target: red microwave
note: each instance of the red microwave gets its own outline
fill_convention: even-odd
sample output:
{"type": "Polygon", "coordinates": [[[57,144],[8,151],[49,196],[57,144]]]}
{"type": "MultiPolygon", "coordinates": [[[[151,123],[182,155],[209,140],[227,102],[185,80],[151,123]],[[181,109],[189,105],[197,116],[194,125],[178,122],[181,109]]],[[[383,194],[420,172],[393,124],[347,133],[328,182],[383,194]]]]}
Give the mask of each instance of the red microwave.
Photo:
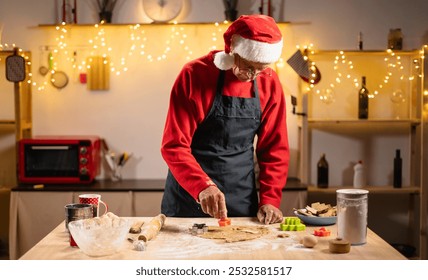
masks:
{"type": "Polygon", "coordinates": [[[42,184],[62,184],[85,183],[91,183],[99,173],[101,162],[101,139],[96,136],[39,136],[39,137],[28,139],[23,139],[19,141],[18,176],[19,183],[42,184]]]}

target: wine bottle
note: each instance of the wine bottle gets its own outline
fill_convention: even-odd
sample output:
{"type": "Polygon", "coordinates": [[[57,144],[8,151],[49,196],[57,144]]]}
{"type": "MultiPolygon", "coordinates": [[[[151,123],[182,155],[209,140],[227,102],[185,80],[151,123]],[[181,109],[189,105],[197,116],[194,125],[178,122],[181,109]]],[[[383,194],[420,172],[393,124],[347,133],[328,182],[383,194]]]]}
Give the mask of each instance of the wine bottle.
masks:
{"type": "Polygon", "coordinates": [[[369,91],[366,87],[366,78],[364,75],[362,78],[362,83],[361,87],[359,91],[358,104],[358,118],[361,119],[367,119],[368,117],[369,96],[368,98],[369,91]]]}
{"type": "Polygon", "coordinates": [[[396,151],[396,155],[394,159],[393,178],[393,184],[394,188],[401,188],[402,186],[402,161],[399,148],[396,151]]]}
{"type": "Polygon", "coordinates": [[[317,165],[317,186],[320,188],[327,188],[329,183],[329,168],[328,163],[324,154],[323,153],[317,165]]]}

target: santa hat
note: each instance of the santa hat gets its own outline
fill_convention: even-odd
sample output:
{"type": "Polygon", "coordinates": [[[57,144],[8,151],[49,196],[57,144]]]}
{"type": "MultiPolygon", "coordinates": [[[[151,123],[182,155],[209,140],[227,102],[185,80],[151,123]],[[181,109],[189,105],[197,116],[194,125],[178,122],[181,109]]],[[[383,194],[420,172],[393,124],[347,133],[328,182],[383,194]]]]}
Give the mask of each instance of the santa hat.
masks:
{"type": "Polygon", "coordinates": [[[224,34],[225,50],[215,54],[214,62],[217,67],[222,70],[227,70],[232,68],[234,64],[234,53],[249,61],[268,64],[277,61],[281,55],[283,44],[282,35],[273,18],[265,15],[245,15],[241,16],[231,24],[224,34]]]}

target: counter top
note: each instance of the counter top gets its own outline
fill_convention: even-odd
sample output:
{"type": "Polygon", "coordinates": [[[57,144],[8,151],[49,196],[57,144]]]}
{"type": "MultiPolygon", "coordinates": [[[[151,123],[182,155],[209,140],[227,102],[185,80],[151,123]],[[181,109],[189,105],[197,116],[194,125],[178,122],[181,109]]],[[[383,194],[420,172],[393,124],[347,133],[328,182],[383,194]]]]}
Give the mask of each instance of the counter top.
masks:
{"type": "MultiPolygon", "coordinates": [[[[320,237],[317,245],[311,249],[303,247],[299,242],[302,235],[311,234],[317,227],[307,227],[305,231],[298,232],[294,231],[287,232],[289,237],[279,237],[278,235],[285,232],[279,230],[279,224],[266,225],[270,233],[260,238],[247,241],[228,243],[218,240],[205,239],[191,234],[189,228],[195,223],[204,223],[210,226],[217,225],[217,220],[212,218],[172,218],[168,217],[163,228],[155,238],[147,242],[147,247],[145,251],[134,251],[131,243],[125,240],[123,250],[113,255],[102,257],[90,257],[86,255],[78,248],[69,246],[69,239],[63,222],[59,225],[37,244],[19,259],[24,260],[86,260],[97,259],[120,260],[131,259],[172,260],[207,259],[216,260],[237,259],[272,259],[309,260],[403,260],[407,259],[372,231],[368,229],[367,244],[356,246],[351,246],[351,252],[344,254],[331,254],[328,249],[328,241],[336,236],[336,226],[326,226],[333,234],[329,237],[320,237]]],[[[253,218],[232,218],[233,225],[262,225],[253,218]]],[[[133,217],[127,219],[149,221],[153,217],[133,217]]],[[[132,237],[136,237],[137,235],[128,234],[132,237]]]]}
{"type": "Polygon", "coordinates": [[[51,191],[55,192],[60,191],[82,191],[86,192],[89,191],[93,192],[106,191],[110,192],[125,191],[164,191],[165,179],[126,179],[118,181],[114,181],[107,179],[104,180],[96,180],[89,184],[45,184],[43,188],[35,189],[33,184],[19,185],[11,189],[14,191],[51,191]]]}
{"type": "MultiPolygon", "coordinates": [[[[82,191],[86,192],[89,191],[93,192],[106,191],[110,192],[127,191],[136,191],[149,192],[164,191],[165,179],[126,179],[115,182],[108,179],[103,180],[96,180],[89,184],[47,184],[42,188],[34,188],[34,184],[27,184],[19,185],[11,189],[11,191],[51,191],[55,192],[60,191],[82,191]]],[[[307,187],[306,185],[301,183],[297,178],[289,178],[283,191],[297,191],[301,190],[306,191],[307,187]]]]}

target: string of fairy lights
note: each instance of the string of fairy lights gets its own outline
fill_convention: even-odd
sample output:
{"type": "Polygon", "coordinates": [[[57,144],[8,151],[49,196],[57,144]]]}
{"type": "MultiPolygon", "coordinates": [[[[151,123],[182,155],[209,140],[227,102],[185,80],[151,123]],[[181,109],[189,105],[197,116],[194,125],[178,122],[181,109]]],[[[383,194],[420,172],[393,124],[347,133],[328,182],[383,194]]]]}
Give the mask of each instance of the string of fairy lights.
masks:
{"type": "MultiPolygon", "coordinates": [[[[104,64],[108,64],[111,74],[120,75],[128,71],[128,62],[141,58],[143,63],[151,63],[170,60],[170,54],[180,48],[186,60],[194,59],[194,52],[190,46],[191,42],[188,28],[184,25],[180,25],[175,22],[171,24],[169,36],[155,51],[149,52],[149,45],[155,41],[141,24],[128,25],[129,31],[128,42],[123,43],[128,50],[120,52],[114,49],[113,43],[108,40],[114,40],[106,30],[105,26],[103,22],[93,25],[95,35],[91,38],[83,48],[89,51],[89,57],[100,54],[104,60],[104,64]]],[[[354,63],[347,55],[345,51],[338,51],[333,63],[334,80],[327,82],[328,86],[322,89],[316,86],[320,79],[316,70],[316,62],[309,58],[316,53],[313,44],[303,46],[303,57],[309,64],[310,77],[307,83],[307,91],[313,91],[323,102],[328,104],[334,102],[334,91],[336,86],[347,80],[352,82],[355,88],[361,87],[359,81],[360,77],[351,74],[355,67],[354,63]]],[[[90,59],[76,60],[76,46],[69,46],[67,34],[73,26],[63,23],[56,26],[55,45],[49,47],[50,54],[49,59],[49,71],[53,74],[58,68],[58,57],[65,57],[66,62],[71,64],[73,69],[79,72],[85,71],[91,67],[90,59]]],[[[413,81],[416,75],[421,76],[420,61],[425,51],[421,50],[420,57],[413,60],[414,71],[410,71],[402,62],[401,56],[391,49],[386,49],[384,58],[385,70],[382,81],[375,89],[370,91],[370,98],[377,96],[394,76],[403,81],[413,81]]],[[[222,23],[214,23],[214,28],[211,34],[211,40],[206,45],[207,50],[221,49],[223,43],[222,36],[229,23],[226,21],[222,23]]],[[[34,75],[30,71],[27,82],[32,84],[39,92],[46,89],[50,81],[37,82],[33,79],[34,75]]],[[[0,44],[0,50],[16,48],[15,44],[0,44]]],[[[284,67],[285,61],[281,58],[274,66],[277,70],[284,67]]],[[[26,57],[27,64],[31,65],[31,61],[26,57]]]]}
{"type": "MultiPolygon", "coordinates": [[[[303,46],[303,56],[304,60],[308,61],[310,76],[306,90],[307,92],[312,91],[318,96],[321,101],[327,104],[330,104],[335,101],[335,88],[345,80],[350,80],[356,89],[361,88],[360,80],[360,76],[356,76],[351,74],[355,67],[355,66],[352,60],[348,58],[345,51],[339,51],[335,57],[333,63],[333,80],[328,82],[328,86],[324,88],[320,88],[316,86],[320,79],[317,75],[315,61],[310,60],[309,54],[314,55],[313,44],[303,46]]],[[[406,69],[406,66],[403,64],[401,55],[391,49],[387,49],[385,52],[385,56],[383,59],[385,63],[385,72],[381,81],[374,90],[370,91],[369,98],[375,98],[386,86],[393,78],[397,77],[401,81],[413,81],[415,76],[422,77],[421,68],[421,59],[424,58],[424,50],[420,50],[419,57],[412,59],[412,63],[413,69],[406,69]]],[[[391,92],[391,101],[395,103],[405,102],[406,97],[401,89],[391,92]]],[[[300,50],[300,45],[296,47],[300,50]]],[[[424,46],[425,50],[428,46],[424,46]]],[[[426,96],[428,93],[424,92],[426,96]]]]}
{"type": "MultiPolygon", "coordinates": [[[[118,76],[128,71],[130,61],[134,61],[138,59],[142,63],[152,63],[164,61],[172,59],[170,54],[174,51],[174,54],[181,49],[184,59],[188,61],[194,58],[194,52],[191,47],[191,38],[188,34],[192,30],[185,25],[180,25],[176,22],[171,23],[169,27],[169,36],[165,41],[161,42],[150,36],[144,25],[138,24],[128,25],[129,35],[127,41],[120,44],[125,47],[126,51],[120,51],[114,48],[114,43],[109,41],[116,39],[109,34],[103,21],[93,26],[94,33],[93,37],[88,40],[84,46],[73,46],[69,44],[70,36],[67,35],[74,26],[63,23],[55,26],[55,45],[42,47],[43,51],[49,51],[49,70],[51,74],[55,73],[59,68],[59,57],[64,58],[67,63],[71,63],[72,69],[78,72],[86,72],[91,66],[91,56],[100,56],[104,59],[103,63],[108,65],[111,73],[118,76]],[[88,59],[77,60],[76,55],[76,49],[83,50],[88,54],[88,59]],[[151,47],[152,42],[157,44],[156,51],[148,51],[151,47]]],[[[223,45],[223,41],[222,36],[228,26],[229,22],[225,21],[220,23],[217,22],[213,24],[210,41],[206,42],[206,50],[222,49],[223,45]]],[[[44,91],[47,87],[50,81],[45,80],[37,83],[30,71],[27,82],[32,84],[34,88],[40,91],[44,91]]],[[[2,44],[0,49],[13,49],[16,45],[2,44]]],[[[31,65],[31,63],[27,58],[27,62],[31,65]]]]}

